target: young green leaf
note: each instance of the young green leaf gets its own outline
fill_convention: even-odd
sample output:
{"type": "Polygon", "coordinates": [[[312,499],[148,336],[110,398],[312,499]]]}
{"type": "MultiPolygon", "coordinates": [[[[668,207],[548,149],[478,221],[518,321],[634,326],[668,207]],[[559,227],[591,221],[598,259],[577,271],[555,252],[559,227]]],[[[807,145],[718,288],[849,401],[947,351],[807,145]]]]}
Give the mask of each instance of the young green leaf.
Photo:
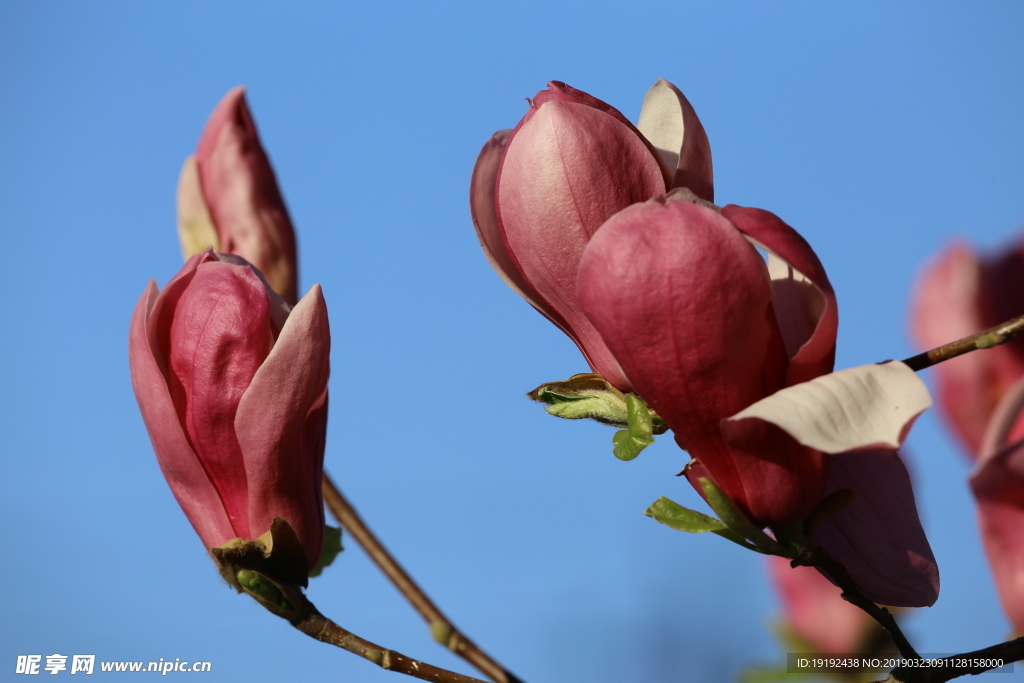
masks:
{"type": "Polygon", "coordinates": [[[621,460],[628,461],[637,457],[642,450],[654,442],[653,435],[654,424],[651,413],[643,399],[634,394],[626,394],[627,420],[627,429],[616,432],[613,436],[613,454],[621,460]]]}
{"type": "Polygon", "coordinates": [[[785,548],[758,528],[740,511],[733,505],[731,500],[721,491],[714,482],[707,478],[700,478],[699,481],[708,503],[729,529],[752,544],[753,548],[759,552],[783,556],[789,556],[785,548]]]}
{"type": "Polygon", "coordinates": [[[309,573],[309,577],[315,577],[320,575],[324,569],[332,563],[336,557],[343,549],[341,542],[342,533],[340,528],[325,526],[325,536],[323,549],[319,560],[309,573]]]}
{"type": "Polygon", "coordinates": [[[747,549],[756,550],[753,546],[730,529],[720,520],[697,511],[684,507],[665,497],[660,497],[643,513],[657,521],[674,529],[690,533],[700,533],[711,532],[735,543],[747,549]]]}
{"type": "Polygon", "coordinates": [[[680,505],[665,497],[660,497],[645,510],[644,514],[674,529],[690,533],[698,533],[711,532],[727,528],[725,524],[718,519],[680,505]]]}
{"type": "Polygon", "coordinates": [[[614,426],[627,427],[627,403],[624,395],[599,375],[592,373],[579,373],[564,381],[546,383],[526,394],[533,400],[547,404],[545,410],[550,414],[567,419],[592,419],[614,426]]]}

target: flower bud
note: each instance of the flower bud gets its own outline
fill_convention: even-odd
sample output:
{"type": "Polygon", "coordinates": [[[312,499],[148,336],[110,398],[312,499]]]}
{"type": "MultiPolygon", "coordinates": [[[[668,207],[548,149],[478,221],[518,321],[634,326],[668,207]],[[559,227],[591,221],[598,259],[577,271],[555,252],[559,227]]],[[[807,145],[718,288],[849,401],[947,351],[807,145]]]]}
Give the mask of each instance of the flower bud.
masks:
{"type": "Polygon", "coordinates": [[[609,217],[628,206],[665,192],[677,182],[691,183],[704,200],[712,197],[710,150],[704,131],[686,98],[670,84],[660,79],[647,95],[640,124],[656,138],[657,146],[613,107],[588,94],[555,80],[533,98],[529,111],[512,132],[500,131],[483,147],[472,176],[470,204],[475,226],[486,256],[503,280],[574,340],[593,369],[619,390],[630,391],[630,382],[577,302],[576,280],[580,256],[592,236],[609,217]]]}
{"type": "Polygon", "coordinates": [[[587,245],[579,264],[579,303],[630,380],[635,391],[665,420],[682,448],[699,461],[720,489],[759,525],[792,523],[808,516],[819,502],[827,477],[827,462],[820,451],[804,446],[773,425],[744,424],[745,435],[724,433],[721,422],[797,380],[831,370],[836,334],[835,299],[824,272],[809,246],[788,226],[768,212],[731,206],[721,211],[679,199],[678,191],[622,210],[604,223],[587,245]],[[764,245],[779,265],[767,267],[751,240],[764,245]]]}
{"type": "Polygon", "coordinates": [[[317,285],[292,309],[268,286],[261,273],[240,257],[207,249],[189,259],[179,273],[160,291],[152,280],[137,304],[130,326],[129,360],[134,390],[161,469],[175,496],[208,550],[235,539],[255,540],[269,530],[275,517],[285,520],[296,533],[312,567],[320,555],[324,538],[324,516],[320,489],[326,429],[330,339],[326,305],[317,285]]]}
{"type": "Polygon", "coordinates": [[[244,89],[238,86],[227,93],[211,115],[200,138],[195,155],[187,158],[181,173],[178,190],[178,229],[184,255],[186,259],[210,246],[222,252],[240,255],[263,272],[271,287],[293,306],[297,298],[297,269],[295,235],[270,162],[261,145],[255,125],[246,103],[244,89]]]}

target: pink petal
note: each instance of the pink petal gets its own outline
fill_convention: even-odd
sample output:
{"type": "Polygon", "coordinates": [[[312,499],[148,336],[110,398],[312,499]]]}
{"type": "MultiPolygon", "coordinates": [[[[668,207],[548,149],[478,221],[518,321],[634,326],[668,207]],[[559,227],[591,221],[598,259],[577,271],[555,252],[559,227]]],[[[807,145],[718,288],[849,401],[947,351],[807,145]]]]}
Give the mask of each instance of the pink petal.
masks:
{"type": "Polygon", "coordinates": [[[234,423],[242,453],[250,492],[248,514],[253,533],[259,535],[268,529],[274,517],[286,519],[300,537],[312,566],[318,558],[322,548],[324,529],[323,505],[320,491],[326,426],[327,384],[329,373],[330,334],[326,305],[318,284],[309,291],[292,311],[273,349],[255,375],[240,401],[234,423]]]}
{"type": "Polygon", "coordinates": [[[1018,441],[996,452],[986,453],[971,477],[970,484],[977,502],[977,518],[983,542],[1003,608],[1017,632],[1024,632],[1024,441],[1018,441]]]}
{"type": "Polygon", "coordinates": [[[485,256],[492,267],[505,283],[537,310],[572,337],[572,333],[557,313],[548,307],[521,274],[505,247],[495,212],[495,189],[498,170],[511,130],[503,130],[495,133],[482,148],[473,171],[470,190],[470,204],[473,223],[485,256]]]}
{"type": "Polygon", "coordinates": [[[820,502],[828,478],[828,458],[819,451],[800,444],[782,429],[768,422],[748,418],[737,422],[722,421],[722,433],[736,467],[744,484],[746,503],[754,520],[766,524],[789,524],[808,518],[820,502]]]}
{"type": "MultiPolygon", "coordinates": [[[[966,244],[954,244],[924,269],[917,282],[911,316],[911,333],[916,344],[923,349],[934,348],[985,329],[978,304],[980,281],[980,264],[972,250],[966,244]]],[[[968,357],[985,355],[968,353],[968,357]]],[[[939,367],[949,367],[948,361],[939,367]]]]}
{"type": "Polygon", "coordinates": [[[287,319],[292,308],[271,286],[264,273],[255,267],[242,257],[236,254],[214,252],[214,256],[217,261],[243,267],[251,271],[264,285],[268,299],[270,320],[274,339],[276,340],[287,319]]]}
{"type": "Polygon", "coordinates": [[[824,375],[813,380],[785,388],[751,405],[725,421],[722,426],[727,435],[744,423],[764,421],[778,426],[803,445],[831,454],[855,451],[894,451],[901,446],[914,420],[932,403],[925,385],[912,370],[901,362],[887,362],[848,369],[824,375]]]}
{"type": "Polygon", "coordinates": [[[1004,394],[992,415],[982,439],[978,462],[979,466],[991,458],[1008,444],[1012,444],[1024,437],[1024,379],[1021,379],[1004,394]]]}
{"type": "MultiPolygon", "coordinates": [[[[1011,293],[1024,288],[1023,276],[1017,267],[1017,283],[1007,282],[1006,268],[981,263],[967,245],[955,244],[925,269],[916,286],[911,315],[911,331],[916,344],[923,350],[934,348],[978,332],[1023,312],[996,311],[1000,306],[995,302],[1015,296],[1011,293]],[[991,288],[997,281],[1003,281],[996,290],[991,288]]],[[[940,409],[949,420],[955,434],[972,457],[977,457],[986,427],[1001,397],[1024,372],[1019,352],[1008,344],[991,349],[967,354],[940,364],[933,370],[940,409]]]]}
{"type": "Polygon", "coordinates": [[[651,142],[674,175],[670,188],[687,187],[700,198],[710,202],[714,199],[712,161],[710,145],[705,131],[692,106],[679,89],[667,81],[659,78],[646,94],[637,127],[646,138],[651,142]]]}
{"type": "Polygon", "coordinates": [[[531,109],[513,132],[513,136],[517,133],[519,128],[530,119],[540,106],[546,102],[557,101],[581,104],[595,109],[611,116],[628,128],[636,137],[640,139],[661,168],[665,187],[670,189],[673,177],[674,167],[670,168],[664,161],[656,148],[618,109],[587,93],[559,81],[549,81],[547,89],[538,93],[531,102],[531,109]]]}
{"type": "Polygon", "coordinates": [[[129,357],[133,388],[162,472],[176,498],[207,549],[214,547],[236,536],[220,498],[187,440],[173,403],[162,367],[166,367],[166,361],[162,356],[158,362],[153,353],[161,353],[152,347],[147,335],[147,329],[158,294],[155,283],[151,280],[135,308],[130,326],[129,357]]]}
{"type": "Polygon", "coordinates": [[[977,504],[977,516],[981,535],[1003,608],[1016,629],[1024,631],[1024,380],[1020,380],[1003,398],[997,407],[984,436],[978,462],[970,481],[977,504]]]}
{"type": "Polygon", "coordinates": [[[297,272],[295,238],[293,229],[270,163],[260,143],[256,128],[245,101],[244,88],[238,87],[231,90],[218,105],[209,119],[198,144],[196,155],[203,194],[217,229],[221,251],[239,254],[266,274],[274,289],[292,304],[297,298],[297,272]]]}
{"type": "Polygon", "coordinates": [[[865,637],[875,629],[874,622],[864,611],[841,598],[841,591],[812,567],[791,567],[788,559],[776,556],[768,556],[767,560],[770,578],[779,596],[784,613],[786,625],[801,639],[814,646],[816,652],[837,654],[861,652],[864,645],[865,637]]]}
{"type": "Polygon", "coordinates": [[[722,214],[738,228],[770,252],[769,267],[772,283],[775,309],[790,359],[786,385],[798,384],[833,370],[838,322],[838,314],[836,298],[823,267],[809,244],[794,230],[775,215],[763,210],[730,205],[722,208],[722,214]]]}
{"type": "Polygon", "coordinates": [[[843,488],[855,491],[855,500],[818,528],[813,538],[835,559],[840,562],[865,596],[881,605],[917,607],[932,605],[938,597],[939,585],[938,568],[918,516],[910,477],[898,454],[859,452],[831,456],[829,481],[825,496],[843,488]]]}
{"type": "Polygon", "coordinates": [[[636,390],[675,432],[677,441],[707,468],[717,485],[740,506],[753,504],[749,510],[756,519],[772,521],[773,508],[760,509],[759,471],[740,471],[718,428],[720,420],[782,387],[786,358],[773,313],[769,284],[761,258],[737,230],[717,212],[697,205],[662,198],[627,208],[608,220],[592,239],[579,264],[579,293],[581,305],[619,361],[636,390]]]}
{"type": "Polygon", "coordinates": [[[594,370],[621,390],[629,390],[629,384],[600,336],[578,306],[576,295],[576,274],[580,255],[590,238],[608,217],[628,206],[666,190],[660,161],[648,150],[643,139],[613,117],[587,105],[554,100],[535,108],[533,116],[518,128],[504,156],[497,184],[497,213],[508,251],[520,272],[548,306],[561,316],[594,370]]]}
{"type": "Polygon", "coordinates": [[[188,439],[221,497],[238,537],[254,539],[248,521],[248,491],[242,455],[234,430],[235,415],[240,399],[269,352],[273,342],[266,288],[251,268],[220,262],[208,262],[200,265],[176,305],[169,335],[168,380],[171,395],[188,439]]]}
{"type": "Polygon", "coordinates": [[[153,351],[154,358],[161,373],[167,375],[167,360],[170,350],[170,331],[178,301],[191,282],[199,265],[217,260],[217,253],[210,248],[189,258],[181,269],[165,286],[160,292],[150,311],[146,329],[149,344],[153,351]]]}

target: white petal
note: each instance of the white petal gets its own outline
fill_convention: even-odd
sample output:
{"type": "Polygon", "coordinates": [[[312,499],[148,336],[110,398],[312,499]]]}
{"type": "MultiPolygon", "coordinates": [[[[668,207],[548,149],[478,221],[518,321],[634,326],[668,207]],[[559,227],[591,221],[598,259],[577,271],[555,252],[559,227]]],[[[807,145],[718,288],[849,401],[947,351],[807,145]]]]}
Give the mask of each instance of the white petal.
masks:
{"type": "Polygon", "coordinates": [[[832,373],[784,389],[748,407],[727,420],[760,419],[779,426],[803,445],[831,454],[872,450],[895,450],[900,447],[913,422],[932,402],[925,385],[909,367],[896,361],[857,367],[832,373]]]}

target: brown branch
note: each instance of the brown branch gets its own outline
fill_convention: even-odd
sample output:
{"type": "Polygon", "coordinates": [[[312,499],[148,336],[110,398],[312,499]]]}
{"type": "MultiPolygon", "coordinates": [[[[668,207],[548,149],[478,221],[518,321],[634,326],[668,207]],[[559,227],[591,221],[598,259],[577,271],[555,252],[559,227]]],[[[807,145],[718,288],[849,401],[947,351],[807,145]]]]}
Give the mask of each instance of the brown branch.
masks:
{"type": "Polygon", "coordinates": [[[433,638],[454,652],[496,683],[523,683],[454,627],[450,621],[406,572],[375,536],[325,472],[322,487],[325,502],[336,519],[357,542],[429,625],[433,638]]]}
{"type": "Polygon", "coordinates": [[[922,659],[902,632],[894,617],[887,608],[879,606],[864,596],[841,564],[834,560],[822,549],[816,548],[793,561],[792,566],[802,565],[818,567],[826,572],[831,579],[842,591],[842,598],[863,610],[883,628],[903,658],[913,660],[922,659]]]}
{"type": "Polygon", "coordinates": [[[300,587],[279,582],[268,576],[263,576],[268,581],[254,589],[241,587],[247,593],[270,612],[287,620],[298,630],[315,639],[341,648],[364,658],[385,669],[435,683],[486,683],[481,680],[421,662],[357,636],[322,615],[306,597],[300,587]]]}
{"type": "Polygon", "coordinates": [[[998,667],[994,666],[971,666],[960,664],[958,660],[1001,660],[1004,664],[1024,660],[1024,636],[1016,639],[975,651],[944,658],[935,661],[931,667],[897,667],[891,671],[889,680],[900,683],[944,683],[955,678],[968,675],[976,675],[998,667]]]}
{"type": "Polygon", "coordinates": [[[916,372],[944,361],[975,350],[990,348],[1004,343],[1024,332],[1024,315],[1007,321],[974,335],[944,345],[906,359],[903,362],[916,372]]]}
{"type": "Polygon", "coordinates": [[[820,567],[841,588],[843,599],[860,608],[875,620],[886,632],[904,659],[916,663],[895,667],[883,683],[943,683],[962,676],[979,674],[1002,665],[982,666],[972,665],[967,662],[982,660],[1001,660],[1002,664],[1024,660],[1024,637],[971,652],[926,662],[916,651],[902,632],[892,613],[865,597],[842,566],[820,548],[814,548],[792,561],[793,566],[802,565],[820,567]]]}

